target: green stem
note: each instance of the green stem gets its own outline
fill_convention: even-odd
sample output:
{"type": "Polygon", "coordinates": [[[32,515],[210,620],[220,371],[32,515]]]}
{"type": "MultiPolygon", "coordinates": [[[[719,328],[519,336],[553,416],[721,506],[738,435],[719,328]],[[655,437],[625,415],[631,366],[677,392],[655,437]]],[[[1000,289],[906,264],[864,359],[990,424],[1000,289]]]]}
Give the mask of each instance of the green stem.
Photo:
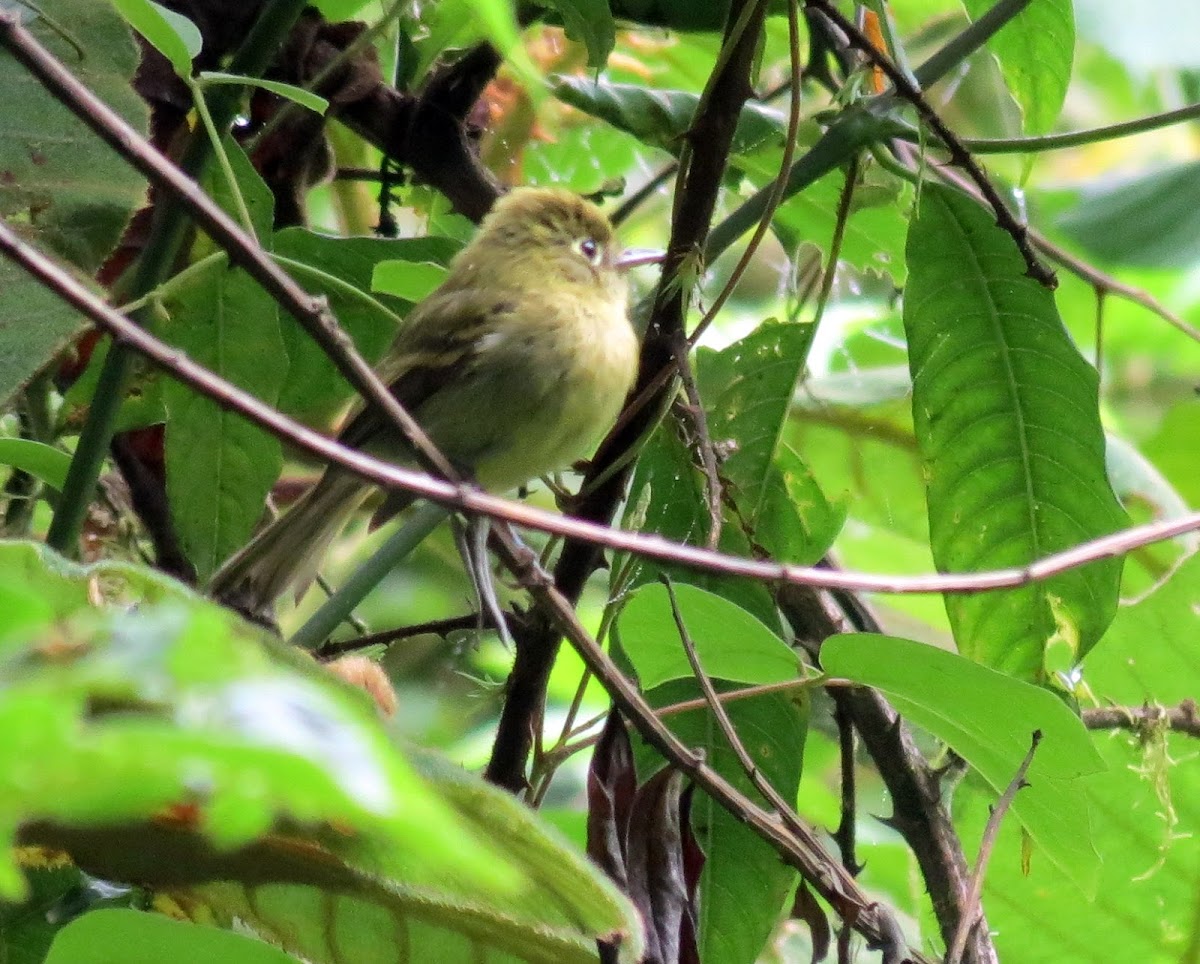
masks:
{"type": "Polygon", "coordinates": [[[300,628],[290,639],[291,644],[314,651],[386,576],[450,514],[440,505],[426,502],[418,505],[408,520],[364,563],[351,576],[300,628]]]}
{"type": "MultiPolygon", "coordinates": [[[[964,144],[973,154],[1031,153],[1056,150],[1087,145],[1162,129],[1177,123],[1200,118],[1200,102],[1172,110],[1112,125],[1078,131],[1044,135],[1036,137],[963,140],[964,144]]],[[[899,135],[903,139],[913,141],[917,139],[916,131],[899,135]]]]}
{"type": "Polygon", "coordinates": [[[270,257],[281,266],[288,269],[293,275],[302,277],[306,275],[311,279],[354,300],[387,318],[398,327],[404,324],[404,319],[398,314],[369,293],[349,282],[313,265],[271,252],[270,257]]]}
{"type": "MultiPolygon", "coordinates": [[[[59,506],[53,517],[46,541],[55,550],[72,556],[76,553],[79,535],[115,430],[116,419],[132,366],[134,353],[118,342],[107,354],[85,425],[69,469],[59,506]]],[[[187,238],[189,223],[182,215],[179,202],[165,197],[156,209],[153,227],[129,286],[117,284],[119,299],[135,301],[158,287],[170,274],[187,238]]],[[[258,77],[268,66],[308,0],[269,0],[231,62],[231,71],[258,77]]],[[[240,88],[219,91],[208,106],[215,129],[224,130],[232,123],[240,103],[240,88]]],[[[197,179],[211,156],[208,135],[195,131],[189,142],[180,166],[190,176],[197,179]]],[[[145,308],[132,317],[140,326],[147,320],[145,308]]]]}
{"type": "Polygon", "coordinates": [[[246,202],[223,144],[221,135],[207,106],[205,90],[203,86],[194,80],[189,79],[188,86],[191,91],[195,108],[209,140],[211,149],[220,167],[231,195],[243,228],[249,235],[257,241],[257,234],[246,202]]]}

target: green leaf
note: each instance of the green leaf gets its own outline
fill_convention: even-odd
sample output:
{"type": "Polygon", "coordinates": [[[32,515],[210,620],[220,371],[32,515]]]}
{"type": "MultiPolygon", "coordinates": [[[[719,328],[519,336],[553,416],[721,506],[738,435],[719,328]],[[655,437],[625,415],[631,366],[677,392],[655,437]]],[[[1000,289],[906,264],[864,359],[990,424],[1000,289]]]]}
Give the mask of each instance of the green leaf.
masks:
{"type": "Polygon", "coordinates": [[[589,66],[597,70],[603,68],[615,44],[616,28],[607,0],[538,0],[541,4],[555,10],[561,18],[568,37],[584,43],[587,49],[589,66]]]}
{"type": "MultiPolygon", "coordinates": [[[[117,242],[131,214],[145,199],[144,180],[75,118],[5,50],[0,50],[0,89],[5,93],[0,125],[0,213],[31,243],[52,248],[88,275],[97,269],[117,242]]],[[[41,17],[32,17],[27,27],[80,81],[141,132],[147,130],[148,108],[129,86],[138,66],[139,51],[124,21],[108,3],[82,3],[71,0],[45,0],[37,5],[74,41],[83,45],[83,54],[41,17]]],[[[7,259],[0,259],[0,316],[7,322],[0,330],[0,404],[8,399],[69,343],[85,324],[80,316],[7,259]]]]}
{"type": "MultiPolygon", "coordinates": [[[[706,856],[700,879],[696,928],[701,960],[733,964],[753,964],[759,958],[784,909],[784,902],[794,887],[797,876],[757,834],[701,792],[692,798],[691,825],[696,841],[706,856]]],[[[787,800],[795,799],[801,776],[808,719],[807,697],[798,692],[764,694],[727,703],[726,711],[760,772],[787,800]]],[[[702,752],[707,762],[742,792],[754,800],[760,798],[707,709],[672,714],[663,720],[687,745],[702,752]]],[[[666,706],[701,696],[694,682],[679,681],[662,685],[646,695],[655,706],[666,706]]],[[[638,769],[643,778],[662,762],[646,751],[638,752],[638,769]]]]}
{"type": "MultiPolygon", "coordinates": [[[[1011,238],[996,226],[992,215],[961,192],[927,183],[907,243],[909,274],[904,310],[912,376],[914,425],[925,469],[931,542],[935,563],[943,572],[968,572],[1021,565],[1120,528],[1126,520],[1105,474],[1105,446],[1098,411],[1098,377],[1072,344],[1048,291],[1025,274],[1025,265],[1011,238]]],[[[1117,601],[1122,560],[1114,558],[1075,569],[1045,581],[1011,590],[946,596],[946,606],[960,653],[1028,681],[1045,680],[1047,648],[1066,649],[1075,663],[1095,644],[1113,617],[1117,601]]]]}
{"type": "Polygon", "coordinates": [[[183,78],[190,78],[192,73],[192,60],[201,52],[202,38],[200,32],[193,22],[186,17],[148,0],[110,0],[129,24],[134,29],[169,61],[177,74],[183,78]]]}
{"type": "Polygon", "coordinates": [[[437,866],[415,867],[401,851],[374,850],[356,855],[355,868],[336,879],[336,894],[329,887],[290,883],[208,885],[188,891],[185,903],[197,902],[222,920],[234,921],[316,963],[392,964],[397,946],[414,949],[400,960],[475,961],[483,952],[488,961],[594,962],[596,937],[619,936],[630,959],[639,959],[642,931],[634,909],[598,869],[518,800],[431,753],[417,753],[413,763],[475,839],[505,841],[505,862],[520,873],[524,886],[503,894],[474,893],[451,886],[437,866]]]}
{"type": "Polygon", "coordinates": [[[815,565],[831,548],[846,520],[848,507],[843,503],[830,503],[812,471],[790,446],[783,444],[778,447],[763,490],[763,496],[756,519],[756,536],[773,560],[800,565],[815,565]]]}
{"type": "Polygon", "coordinates": [[[383,261],[375,265],[371,283],[371,291],[380,292],[412,302],[419,302],[439,286],[446,278],[448,270],[444,265],[431,262],[383,261]]]}
{"type": "MultiPolygon", "coordinates": [[[[331,309],[367,361],[377,362],[395,336],[399,318],[409,309],[405,302],[386,294],[369,294],[375,266],[384,261],[447,264],[462,244],[444,236],[396,240],[364,237],[336,238],[299,228],[289,228],[275,234],[274,254],[287,259],[285,266],[308,291],[328,298],[331,309]]],[[[281,410],[311,424],[325,425],[352,396],[352,389],[313,340],[290,317],[281,319],[283,338],[290,362],[287,377],[278,397],[281,410]]]]}
{"type": "Polygon", "coordinates": [[[998,797],[1008,787],[1030,746],[1033,731],[1041,730],[1043,737],[1026,776],[1029,784],[1016,795],[1011,811],[1049,860],[1087,890],[1092,889],[1100,863],[1089,836],[1085,783],[1080,778],[1106,769],[1080,719],[1055,695],[929,645],[873,634],[832,636],[822,644],[821,663],[827,673],[882,690],[902,716],[943,740],[978,771],[998,797]]]}
{"type": "Polygon", "coordinates": [[[708,413],[709,428],[713,443],[728,450],[721,461],[720,469],[744,518],[752,524],[757,517],[782,430],[813,333],[812,326],[766,322],[739,341],[719,352],[701,348],[696,353],[696,382],[708,413]]]}
{"type": "Polygon", "coordinates": [[[71,458],[66,452],[33,440],[14,438],[0,439],[0,464],[12,466],[25,472],[58,491],[62,489],[71,458]]]}
{"type": "Polygon", "coordinates": [[[33,543],[0,543],[0,721],[8,738],[0,748],[0,845],[0,893],[9,900],[22,896],[22,880],[13,858],[13,836],[66,851],[105,879],[138,881],[176,897],[176,908],[252,928],[319,963],[396,961],[397,939],[407,935],[420,960],[476,960],[482,948],[491,960],[593,961],[598,937],[615,938],[636,959],[642,946],[636,911],[599,872],[517,800],[431,754],[420,754],[414,767],[380,725],[374,704],[309,661],[155,571],[119,562],[77,566],[33,543]],[[7,604],[14,599],[28,603],[23,612],[7,604]]]}
{"type": "Polygon", "coordinates": [[[158,914],[119,909],[104,909],[85,914],[68,925],[56,937],[45,964],[109,964],[117,959],[126,964],[159,964],[168,960],[178,964],[207,964],[216,960],[226,964],[295,964],[295,958],[258,940],[224,930],[172,919],[158,914]]]}
{"type": "MultiPolygon", "coordinates": [[[[855,189],[837,260],[861,270],[885,272],[900,286],[905,280],[904,241],[913,203],[913,193],[910,187],[873,171],[855,189]]],[[[837,213],[846,178],[844,172],[838,171],[824,176],[780,205],[773,219],[773,224],[786,248],[793,252],[802,244],[818,245],[827,263],[837,221],[837,213]]]]}
{"type": "MultiPolygon", "coordinates": [[[[148,866],[132,872],[127,861],[159,866],[159,875],[194,876],[209,858],[236,865],[239,848],[251,847],[275,827],[341,826],[345,845],[399,848],[417,866],[440,865],[443,876],[503,894],[514,886],[515,874],[468,834],[380,731],[372,703],[275,644],[231,615],[148,569],[115,562],[79,567],[32,543],[0,543],[0,586],[29,606],[14,619],[8,607],[0,618],[0,659],[5,685],[0,693],[0,720],[8,737],[0,749],[0,825],[8,835],[0,871],[0,892],[11,901],[25,890],[9,849],[17,829],[36,821],[54,827],[91,855],[91,865],[104,876],[144,878],[148,866]],[[189,815],[160,824],[160,833],[181,847],[172,861],[151,853],[156,839],[151,821],[173,806],[189,815]],[[121,836],[122,828],[136,830],[146,845],[142,853],[121,836]]],[[[261,865],[266,879],[280,870],[261,865]]]]}
{"type": "Polygon", "coordinates": [[[204,71],[199,74],[199,78],[204,84],[246,86],[261,88],[298,104],[320,115],[324,115],[330,105],[327,99],[304,88],[282,82],[220,72],[204,71]]]}
{"type": "MultiPolygon", "coordinates": [[[[1129,732],[1097,731],[1092,737],[1108,771],[1086,779],[1092,840],[1101,857],[1099,885],[1090,899],[1077,899],[1074,882],[1048,862],[1035,859],[1027,874],[1020,869],[1020,827],[1005,824],[987,874],[984,902],[1001,959],[1033,964],[1093,964],[1098,948],[1118,949],[1122,960],[1184,961],[1195,938],[1191,926],[1173,927],[1172,908],[1193,906],[1197,891],[1196,838],[1200,831],[1200,814],[1193,802],[1200,798],[1200,768],[1194,764],[1195,736],[1168,732],[1166,725],[1152,725],[1129,732]],[[1028,941],[1031,933],[1048,935],[1046,940],[1028,941]]],[[[1123,707],[1170,706],[1194,698],[1196,690],[1196,641],[1200,626],[1195,600],[1200,599],[1200,556],[1192,556],[1157,589],[1136,604],[1122,607],[1106,636],[1083,663],[1083,686],[1093,694],[1090,705],[1123,707]]],[[[968,781],[955,791],[956,824],[967,839],[979,839],[993,795],[977,793],[968,781]]]]}
{"type": "MultiPolygon", "coordinates": [[[[241,213],[234,190],[240,195],[249,214],[252,228],[259,239],[269,239],[274,219],[274,196],[242,148],[232,137],[227,135],[222,139],[222,146],[233,174],[234,184],[230,183],[229,179],[217,163],[207,164],[200,182],[207,193],[235,220],[241,221],[241,213]]],[[[193,261],[208,251],[220,249],[205,235],[193,246],[193,261]]],[[[269,240],[262,242],[269,245],[269,240]]]]}
{"type": "MultiPolygon", "coordinates": [[[[674,586],[680,614],[704,671],[713,678],[751,684],[775,683],[799,678],[801,668],[796,653],[768,628],[749,613],[721,597],[687,584],[674,586]]],[[[652,583],[639,589],[622,608],[617,625],[617,641],[633,666],[642,690],[649,690],[671,680],[692,678],[693,672],[683,648],[666,586],[652,583]]]]}
{"type": "Polygon", "coordinates": [[[1110,263],[1151,268],[1190,268],[1200,262],[1200,242],[1191,213],[1200,202],[1200,160],[1168,167],[1132,178],[1099,184],[1084,191],[1077,204],[1058,220],[1058,226],[1089,254],[1110,263]]]}
{"type": "MultiPolygon", "coordinates": [[[[562,101],[601,119],[649,144],[678,155],[683,137],[690,127],[700,96],[691,93],[600,81],[595,82],[579,77],[559,76],[554,79],[553,92],[562,101]]],[[[779,112],[750,102],[741,111],[733,141],[733,152],[740,154],[771,144],[781,144],[786,130],[785,118],[779,112]]]]}
{"type": "MultiPolygon", "coordinates": [[[[988,48],[996,57],[1007,85],[1023,114],[1025,133],[1039,136],[1053,129],[1062,107],[1071,76],[1075,44],[1075,24],[1071,0],[1038,0],[1028,4],[988,42],[988,48]]],[[[971,18],[977,19],[995,5],[991,0],[962,0],[971,18]]]]}
{"type": "MultiPolygon", "coordinates": [[[[625,525],[681,541],[703,544],[709,530],[709,515],[703,477],[695,465],[691,452],[678,436],[677,426],[667,419],[652,436],[639,455],[626,508],[625,525]],[[641,505],[646,507],[644,518],[637,518],[641,505]]],[[[779,627],[779,620],[774,601],[762,583],[638,560],[633,562],[634,570],[629,588],[654,581],[660,571],[669,574],[676,582],[698,586],[729,600],[769,627],[779,627]]],[[[719,545],[720,550],[743,556],[750,554],[750,547],[742,530],[735,524],[724,524],[719,545]]],[[[623,565],[613,565],[614,577],[624,569],[623,565]]]]}
{"type": "MultiPolygon", "coordinates": [[[[202,580],[247,539],[262,515],[265,497],[282,469],[282,450],[277,438],[177,381],[167,380],[162,387],[168,415],[166,439],[167,490],[173,518],[184,548],[202,580]]],[[[162,333],[165,338],[211,370],[272,405],[277,400],[286,372],[286,351],[280,335],[277,304],[242,270],[230,267],[223,256],[214,256],[175,279],[161,304],[170,318],[162,333]]]]}

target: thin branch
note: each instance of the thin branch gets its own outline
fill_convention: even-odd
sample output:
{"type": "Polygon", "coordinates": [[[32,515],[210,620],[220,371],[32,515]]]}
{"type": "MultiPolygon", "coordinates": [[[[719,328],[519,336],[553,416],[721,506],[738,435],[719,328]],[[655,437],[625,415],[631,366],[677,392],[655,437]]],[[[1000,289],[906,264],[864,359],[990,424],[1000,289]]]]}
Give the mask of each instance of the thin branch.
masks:
{"type": "Polygon", "coordinates": [[[1082,709],[1082,719],[1087,729],[1098,730],[1121,729],[1143,734],[1162,728],[1194,737],[1200,738],[1200,711],[1195,700],[1187,698],[1176,706],[1144,705],[1140,707],[1130,707],[1120,706],[1082,709]]]}
{"type": "Polygon", "coordinates": [[[948,127],[916,87],[886,55],[877,49],[855,24],[844,16],[830,0],[806,0],[806,5],[817,8],[843,31],[852,44],[869,58],[873,64],[884,71],[899,96],[914,106],[920,116],[949,153],[952,162],[966,171],[995,214],[999,226],[1012,236],[1026,263],[1028,275],[1052,290],[1057,284],[1054,274],[1036,256],[1029,241],[1027,228],[1016,220],[982,169],[956,135],[948,127]]]}
{"type": "MultiPolygon", "coordinates": [[[[675,330],[683,330],[689,294],[684,281],[703,247],[716,205],[741,110],[751,93],[750,75],[765,17],[765,0],[731,0],[720,55],[697,106],[677,177],[670,237],[642,346],[639,375],[633,394],[639,395],[653,376],[671,365],[675,330]]],[[[518,640],[509,687],[486,773],[489,779],[516,791],[523,786],[532,739],[561,636],[555,626],[545,621],[518,640]]],[[[587,495],[576,505],[577,514],[595,523],[610,523],[626,491],[633,454],[664,408],[670,385],[668,378],[637,417],[620,423],[600,445],[582,486],[587,495]]],[[[578,599],[586,582],[602,560],[597,546],[577,539],[565,542],[555,567],[556,587],[569,599],[578,599]]]]}
{"type": "Polygon", "coordinates": [[[365,359],[357,353],[350,338],[337,324],[324,299],[311,297],[258,246],[251,238],[203,192],[199,185],[171,163],[77,79],[11,16],[0,10],[0,40],[53,95],[160,190],[175,198],[220,247],[279,303],[329,355],[338,369],[369,403],[378,407],[386,421],[396,425],[421,459],[447,479],[459,478],[453,467],[435,448],[415,420],[405,411],[365,359]]]}
{"type": "MultiPolygon", "coordinates": [[[[1160,130],[1178,123],[1200,118],[1200,104],[1190,104],[1183,107],[1146,116],[1125,122],[1089,129],[1030,137],[986,139],[963,139],[962,144],[974,154],[1038,153],[1084,146],[1160,130]]],[[[896,134],[901,139],[918,142],[920,134],[915,131],[906,131],[896,134]]]]}
{"type": "Polygon", "coordinates": [[[651,197],[677,173],[679,167],[677,162],[673,161],[666,165],[649,179],[644,185],[628,197],[623,200],[610,216],[611,223],[615,226],[621,225],[637,208],[651,197]]]}
{"type": "Polygon", "coordinates": [[[722,532],[724,485],[720,472],[717,454],[710,434],[706,412],[695,382],[688,357],[689,347],[686,335],[681,329],[676,332],[676,369],[686,397],[686,403],[679,403],[672,410],[684,420],[690,422],[695,446],[705,480],[705,495],[709,518],[709,529],[705,544],[708,549],[717,549],[722,532]]]}
{"type": "Polygon", "coordinates": [[[704,314],[689,337],[689,342],[694,346],[722,309],[737,286],[769,229],[776,211],[783,200],[788,186],[788,175],[794,159],[801,116],[802,75],[797,0],[789,0],[787,9],[788,15],[790,65],[790,86],[789,115],[779,172],[771,186],[769,198],[753,234],[726,282],[704,314]]]}
{"type": "Polygon", "coordinates": [[[1115,294],[1150,311],[1193,340],[1200,343],[1200,330],[1167,308],[1145,290],[1126,284],[1103,272],[1051,242],[1039,233],[1031,231],[1030,236],[1034,246],[1049,258],[1094,287],[1098,295],[1115,294]]]}
{"type": "Polygon", "coordinates": [[[0,221],[0,250],[50,289],[111,334],[183,382],[309,454],[350,471],[369,482],[390,490],[402,490],[455,510],[481,515],[527,528],[700,571],[747,578],[771,584],[896,594],[962,593],[1018,587],[1041,581],[1097,560],[1115,557],[1137,548],[1200,530],[1200,510],[1177,518],[1137,526],[1060,551],[1028,565],[965,574],[904,576],[843,571],[820,566],[806,567],[738,557],[677,542],[658,536],[623,531],[575,517],[563,516],[376,459],[308,429],[192,361],[111,308],[48,257],[24,241],[7,225],[0,221]]]}
{"type": "Polygon", "coordinates": [[[493,628],[489,617],[484,613],[468,613],[463,615],[424,622],[363,635],[347,640],[335,642],[328,640],[313,653],[318,660],[333,659],[345,654],[380,645],[386,646],[392,643],[424,635],[435,635],[445,638],[454,632],[493,628]]]}
{"type": "Polygon", "coordinates": [[[850,216],[850,209],[860,169],[859,157],[855,156],[850,161],[847,166],[835,213],[834,231],[830,242],[829,255],[822,279],[812,326],[819,326],[830,298],[836,277],[837,266],[850,216]]]}
{"type": "MultiPolygon", "coordinates": [[[[826,687],[832,702],[850,717],[886,786],[892,802],[892,814],[883,821],[901,835],[917,859],[945,944],[949,943],[965,911],[963,900],[968,888],[969,871],[959,837],[942,799],[938,776],[931,771],[900,715],[879,692],[862,686],[826,687]]],[[[834,633],[881,631],[876,619],[855,595],[840,592],[828,593],[788,586],[779,591],[778,602],[800,645],[817,661],[822,641],[834,633]]],[[[976,964],[996,964],[998,959],[985,927],[977,928],[969,959],[976,964]]]]}
{"type": "Polygon", "coordinates": [[[838,734],[840,761],[840,785],[841,807],[840,821],[834,836],[838,846],[843,864],[852,875],[857,876],[861,871],[862,865],[858,863],[856,846],[857,810],[855,757],[856,743],[851,716],[843,704],[835,703],[833,718],[838,734]]]}
{"type": "MultiPolygon", "coordinates": [[[[830,859],[821,846],[814,831],[801,819],[792,806],[762,773],[744,744],[702,665],[679,608],[672,581],[665,574],[660,577],[667,590],[674,619],[683,648],[694,676],[703,693],[706,705],[750,782],[774,809],[774,814],[784,827],[806,846],[830,859]]],[[[897,951],[905,945],[902,939],[897,944],[893,921],[886,930],[887,936],[880,941],[884,947],[884,958],[898,960],[897,951]]],[[[855,930],[856,919],[845,916],[844,909],[834,904],[847,927],[855,930]]],[[[847,868],[838,866],[844,879],[853,880],[855,874],[847,868]]]]}
{"type": "Polygon", "coordinates": [[[1036,729],[1032,734],[1030,747],[1005,791],[991,810],[984,832],[977,861],[971,879],[966,904],[968,911],[961,919],[945,959],[945,964],[959,964],[970,932],[977,924],[982,914],[981,898],[983,883],[988,863],[1002,822],[1019,791],[1028,785],[1025,778],[1042,738],[1042,732],[1036,729]]]}
{"type": "MultiPolygon", "coordinates": [[[[656,716],[635,685],[581,625],[569,599],[558,591],[549,575],[538,564],[535,554],[519,543],[502,525],[494,529],[502,560],[554,620],[558,629],[572,644],[585,664],[606,690],[617,707],[633,723],[642,737],[674,766],[688,776],[719,805],[750,827],[808,880],[817,892],[874,945],[895,950],[898,932],[895,920],[880,903],[873,902],[816,840],[797,835],[791,826],[782,826],[777,818],[748,799],[678,738],[656,716]]],[[[929,959],[916,950],[908,950],[908,957],[917,964],[925,964],[929,959]]]]}

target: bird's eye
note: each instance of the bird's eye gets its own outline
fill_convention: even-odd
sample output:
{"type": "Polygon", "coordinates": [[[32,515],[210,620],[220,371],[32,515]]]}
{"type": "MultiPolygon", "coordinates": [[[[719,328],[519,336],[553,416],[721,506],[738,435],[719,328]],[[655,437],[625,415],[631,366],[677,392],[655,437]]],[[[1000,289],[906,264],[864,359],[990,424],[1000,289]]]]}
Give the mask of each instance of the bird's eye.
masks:
{"type": "Polygon", "coordinates": [[[600,244],[594,238],[585,238],[577,242],[577,249],[584,258],[590,263],[594,265],[599,263],[603,254],[603,250],[600,244]]]}

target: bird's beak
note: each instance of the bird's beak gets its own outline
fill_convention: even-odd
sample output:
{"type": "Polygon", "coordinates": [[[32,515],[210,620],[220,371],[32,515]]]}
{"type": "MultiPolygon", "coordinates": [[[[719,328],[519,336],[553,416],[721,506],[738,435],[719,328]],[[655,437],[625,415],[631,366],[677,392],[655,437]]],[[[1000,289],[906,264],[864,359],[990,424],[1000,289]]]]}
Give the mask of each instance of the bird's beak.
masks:
{"type": "Polygon", "coordinates": [[[659,249],[631,248],[623,251],[616,259],[615,266],[618,270],[623,271],[638,267],[660,263],[664,259],[665,252],[659,249]]]}

